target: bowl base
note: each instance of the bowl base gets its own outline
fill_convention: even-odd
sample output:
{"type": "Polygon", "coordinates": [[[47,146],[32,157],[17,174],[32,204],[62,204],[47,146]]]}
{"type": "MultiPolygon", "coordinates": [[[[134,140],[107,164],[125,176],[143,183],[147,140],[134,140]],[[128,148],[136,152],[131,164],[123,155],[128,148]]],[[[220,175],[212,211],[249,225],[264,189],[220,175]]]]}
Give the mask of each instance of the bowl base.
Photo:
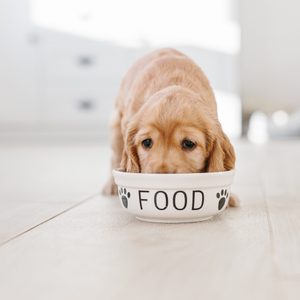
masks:
{"type": "Polygon", "coordinates": [[[214,216],[210,216],[208,217],[197,218],[189,219],[154,219],[148,218],[136,217],[136,219],[137,219],[144,222],[159,223],[168,223],[172,224],[179,223],[190,223],[199,222],[211,219],[214,216]]]}

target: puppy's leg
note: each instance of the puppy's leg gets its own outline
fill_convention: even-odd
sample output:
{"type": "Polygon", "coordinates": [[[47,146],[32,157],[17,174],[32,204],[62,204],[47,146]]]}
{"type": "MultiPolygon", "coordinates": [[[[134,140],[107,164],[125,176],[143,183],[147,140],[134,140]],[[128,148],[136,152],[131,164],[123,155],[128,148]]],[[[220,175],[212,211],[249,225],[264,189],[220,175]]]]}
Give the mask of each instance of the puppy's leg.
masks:
{"type": "Polygon", "coordinates": [[[120,167],[120,164],[124,145],[123,138],[121,130],[121,117],[119,113],[120,112],[115,112],[115,114],[113,117],[111,124],[111,147],[112,151],[111,164],[111,169],[110,171],[109,178],[103,188],[102,193],[104,195],[116,195],[117,193],[117,187],[114,182],[112,175],[112,170],[120,167]]]}
{"type": "Polygon", "coordinates": [[[228,207],[239,207],[240,205],[240,201],[236,194],[231,193],[229,198],[228,207]]]}

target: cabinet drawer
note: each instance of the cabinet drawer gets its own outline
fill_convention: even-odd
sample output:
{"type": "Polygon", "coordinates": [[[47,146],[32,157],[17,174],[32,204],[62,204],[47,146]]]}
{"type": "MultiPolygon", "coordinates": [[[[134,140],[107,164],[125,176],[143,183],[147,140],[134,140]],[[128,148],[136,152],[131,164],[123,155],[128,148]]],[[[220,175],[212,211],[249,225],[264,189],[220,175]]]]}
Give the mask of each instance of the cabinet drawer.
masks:
{"type": "Polygon", "coordinates": [[[129,66],[126,58],[118,56],[111,56],[108,51],[91,49],[88,48],[84,49],[77,48],[70,50],[69,47],[63,47],[58,51],[51,51],[51,49],[44,49],[42,56],[43,72],[46,79],[52,81],[56,81],[68,79],[81,80],[87,80],[96,84],[100,77],[114,77],[119,78],[123,77],[129,66]]]}
{"type": "Polygon", "coordinates": [[[44,118],[46,121],[73,122],[85,122],[108,121],[112,109],[115,96],[111,88],[95,89],[94,90],[88,89],[82,89],[78,88],[74,89],[65,88],[49,88],[45,90],[45,104],[42,109],[44,118]]]}

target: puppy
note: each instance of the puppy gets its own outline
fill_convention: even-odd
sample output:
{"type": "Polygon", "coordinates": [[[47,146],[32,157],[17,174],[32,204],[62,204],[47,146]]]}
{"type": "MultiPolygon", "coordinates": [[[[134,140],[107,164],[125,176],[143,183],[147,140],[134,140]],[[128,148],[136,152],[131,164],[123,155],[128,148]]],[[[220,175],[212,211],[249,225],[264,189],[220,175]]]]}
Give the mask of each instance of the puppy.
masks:
{"type": "MultiPolygon", "coordinates": [[[[233,147],[228,138],[224,133],[218,119],[216,101],[208,80],[200,68],[187,56],[173,49],[162,49],[151,53],[137,61],[124,77],[115,104],[114,114],[111,128],[112,160],[111,169],[120,169],[127,172],[156,173],[182,173],[215,172],[231,170],[235,165],[235,155],[233,147]]],[[[117,190],[111,175],[103,191],[107,195],[117,194],[117,190]]],[[[238,203],[237,198],[231,197],[228,204],[235,207],[238,203]]]]}

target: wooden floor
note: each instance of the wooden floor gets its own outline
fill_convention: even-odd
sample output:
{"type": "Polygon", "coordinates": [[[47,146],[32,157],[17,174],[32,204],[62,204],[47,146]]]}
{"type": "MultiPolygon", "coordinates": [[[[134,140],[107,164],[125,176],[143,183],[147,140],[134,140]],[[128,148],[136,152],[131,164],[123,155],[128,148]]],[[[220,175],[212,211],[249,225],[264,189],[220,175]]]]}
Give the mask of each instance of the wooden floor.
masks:
{"type": "Polygon", "coordinates": [[[53,145],[0,145],[0,298],[4,300],[15,299],[45,300],[50,299],[76,300],[135,299],[252,299],[300,299],[300,142],[273,142],[263,146],[250,145],[246,142],[235,143],[238,159],[237,171],[233,190],[239,195],[243,206],[237,209],[228,209],[220,216],[210,221],[190,224],[154,224],[140,222],[123,211],[117,200],[103,197],[99,193],[108,169],[109,152],[107,147],[93,144],[53,145]]]}

